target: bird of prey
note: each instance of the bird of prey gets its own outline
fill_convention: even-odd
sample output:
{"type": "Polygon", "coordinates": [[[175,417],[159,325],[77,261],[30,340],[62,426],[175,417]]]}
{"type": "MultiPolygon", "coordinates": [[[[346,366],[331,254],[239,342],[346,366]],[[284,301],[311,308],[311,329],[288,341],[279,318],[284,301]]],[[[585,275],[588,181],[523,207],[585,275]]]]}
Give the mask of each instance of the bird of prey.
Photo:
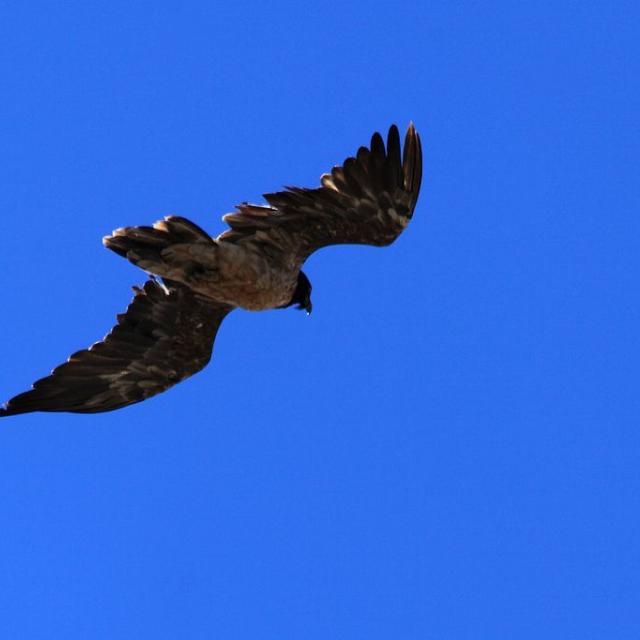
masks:
{"type": "Polygon", "coordinates": [[[361,146],[355,156],[321,176],[319,188],[287,187],[285,191],[265,194],[266,205],[244,203],[222,218],[231,227],[214,239],[185,217],[169,216],[151,226],[122,227],[103,239],[104,245],[150,274],[150,279],[136,293],[126,312],[117,316],[117,324],[104,339],[76,353],[46,377],[35,382],[30,390],[13,397],[0,410],[0,417],[36,411],[94,413],[117,409],[152,397],[204,368],[210,360],[216,334],[223,319],[236,307],[255,311],[293,306],[311,313],[311,282],[300,269],[308,256],[317,249],[334,244],[389,245],[401,234],[412,218],[421,183],[422,155],[419,135],[410,123],[402,150],[397,126],[389,128],[386,146],[380,133],[373,134],[369,148],[361,146]]]}

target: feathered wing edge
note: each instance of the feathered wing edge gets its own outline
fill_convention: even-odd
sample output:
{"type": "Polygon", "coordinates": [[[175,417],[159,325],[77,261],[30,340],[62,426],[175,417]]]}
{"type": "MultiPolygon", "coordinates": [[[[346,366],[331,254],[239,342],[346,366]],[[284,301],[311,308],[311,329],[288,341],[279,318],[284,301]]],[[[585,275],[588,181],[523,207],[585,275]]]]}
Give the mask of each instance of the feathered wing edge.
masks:
{"type": "Polygon", "coordinates": [[[202,298],[176,282],[165,286],[153,279],[146,282],[143,288],[134,287],[135,295],[126,312],[117,316],[118,323],[106,337],[89,348],[72,354],[67,362],[54,369],[50,375],[34,383],[32,389],[10,399],[0,411],[0,417],[36,411],[58,412],[94,413],[112,410],[144,400],[165,390],[202,369],[209,362],[215,337],[221,322],[233,307],[202,298]]]}
{"type": "Polygon", "coordinates": [[[302,261],[312,252],[326,245],[351,243],[384,246],[394,241],[410,221],[418,199],[422,175],[422,149],[419,135],[412,123],[408,126],[402,150],[398,129],[394,124],[389,129],[386,147],[381,134],[374,133],[369,147],[360,147],[355,157],[347,158],[342,166],[335,166],[330,173],[321,175],[321,187],[315,189],[288,187],[286,191],[264,194],[269,205],[240,204],[237,212],[225,215],[224,219],[231,228],[219,236],[217,240],[238,243],[252,243],[269,253],[277,252],[295,254],[295,261],[302,261]]]}

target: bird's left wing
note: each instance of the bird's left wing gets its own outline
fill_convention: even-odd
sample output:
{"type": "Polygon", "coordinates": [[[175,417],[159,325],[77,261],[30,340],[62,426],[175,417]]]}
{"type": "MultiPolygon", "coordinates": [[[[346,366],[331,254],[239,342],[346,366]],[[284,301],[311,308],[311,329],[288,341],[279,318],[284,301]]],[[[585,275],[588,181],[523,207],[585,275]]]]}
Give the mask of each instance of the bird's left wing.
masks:
{"type": "Polygon", "coordinates": [[[210,360],[214,340],[221,322],[233,307],[199,296],[180,284],[170,282],[165,286],[155,280],[148,280],[143,288],[135,288],[135,295],[126,312],[118,316],[118,323],[104,339],[70,356],[67,362],[59,366],[47,377],[35,382],[32,389],[10,399],[0,411],[0,417],[35,411],[89,413],[108,411],[144,400],[165,390],[202,369],[210,360]]]}

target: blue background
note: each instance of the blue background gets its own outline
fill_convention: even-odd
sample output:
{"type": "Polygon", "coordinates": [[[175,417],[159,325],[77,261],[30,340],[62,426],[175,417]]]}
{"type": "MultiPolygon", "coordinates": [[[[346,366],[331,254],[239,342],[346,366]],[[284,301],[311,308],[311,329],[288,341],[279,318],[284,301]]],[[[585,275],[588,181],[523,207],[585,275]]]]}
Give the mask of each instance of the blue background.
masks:
{"type": "Polygon", "coordinates": [[[145,275],[101,246],[101,237],[120,225],[148,224],[172,212],[191,218],[215,235],[225,228],[219,217],[238,203],[288,184],[316,186],[319,175],[367,142],[372,132],[414,120],[423,138],[426,172],[416,214],[407,232],[391,248],[333,247],[312,256],[305,268],[315,287],[313,316],[293,311],[232,314],[221,327],[212,363],[204,372],[155,399],[115,413],[91,416],[33,414],[2,421],[0,432],[0,635],[4,638],[401,638],[640,638],[640,445],[638,380],[639,118],[638,5],[630,2],[470,3],[233,3],[7,2],[0,8],[0,285],[2,289],[2,401],[21,391],[69,355],[105,335],[145,275]]]}

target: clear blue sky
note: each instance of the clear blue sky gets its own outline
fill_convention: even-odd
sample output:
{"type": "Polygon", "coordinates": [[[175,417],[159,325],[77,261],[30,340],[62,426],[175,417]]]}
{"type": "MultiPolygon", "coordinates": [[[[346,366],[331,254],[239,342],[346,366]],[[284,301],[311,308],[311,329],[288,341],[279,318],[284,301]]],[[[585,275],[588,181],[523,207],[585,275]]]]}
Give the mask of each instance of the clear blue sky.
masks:
{"type": "Polygon", "coordinates": [[[313,255],[305,269],[314,285],[314,315],[289,310],[263,313],[234,312],[222,325],[212,363],[203,373],[150,401],[114,413],[91,416],[34,414],[3,420],[0,431],[0,637],[22,639],[218,638],[285,639],[637,639],[640,635],[639,230],[639,9],[631,2],[228,3],[186,2],[7,2],[0,9],[0,277],[3,333],[0,401],[24,389],[72,353],[105,335],[145,275],[101,246],[101,237],[120,225],[149,224],[168,213],[185,215],[216,235],[234,204],[288,184],[314,186],[323,172],[368,141],[372,131],[415,121],[424,143],[425,172],[421,197],[410,229],[389,249],[334,247],[313,255]]]}

